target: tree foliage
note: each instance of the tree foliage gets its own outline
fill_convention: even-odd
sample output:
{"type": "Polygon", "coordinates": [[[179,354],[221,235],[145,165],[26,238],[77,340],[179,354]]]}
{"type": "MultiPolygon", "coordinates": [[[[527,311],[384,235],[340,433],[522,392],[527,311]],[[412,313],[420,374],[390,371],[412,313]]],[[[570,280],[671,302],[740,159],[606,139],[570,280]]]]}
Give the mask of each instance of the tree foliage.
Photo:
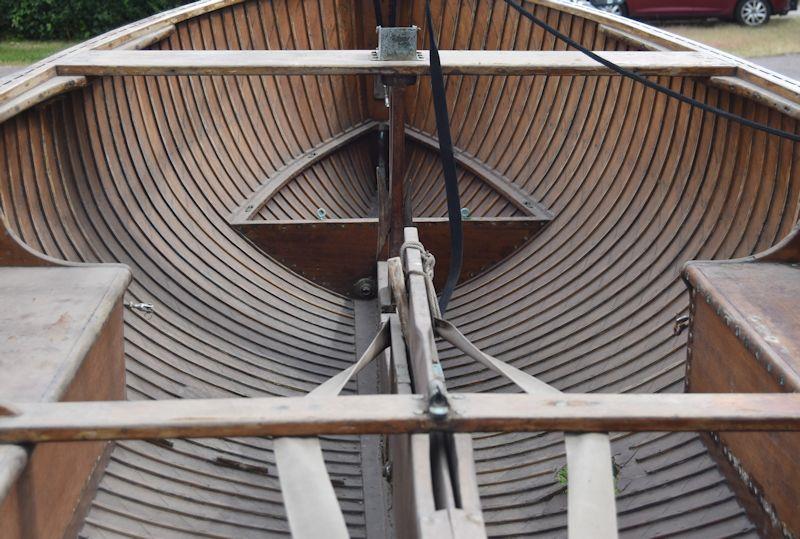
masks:
{"type": "Polygon", "coordinates": [[[4,39],[13,38],[39,40],[82,40],[128,23],[189,2],[187,0],[0,0],[0,33],[4,39]]]}

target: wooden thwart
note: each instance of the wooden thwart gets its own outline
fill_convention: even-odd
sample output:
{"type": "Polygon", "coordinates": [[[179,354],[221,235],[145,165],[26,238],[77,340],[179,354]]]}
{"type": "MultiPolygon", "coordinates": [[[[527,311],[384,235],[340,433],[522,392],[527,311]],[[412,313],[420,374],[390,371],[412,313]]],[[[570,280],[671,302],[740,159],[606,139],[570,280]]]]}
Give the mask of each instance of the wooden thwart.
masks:
{"type": "Polygon", "coordinates": [[[259,398],[109,402],[81,402],[1,404],[16,416],[0,417],[0,442],[44,442],[51,441],[255,436],[307,436],[325,434],[363,434],[429,432],[437,430],[468,432],[564,431],[575,432],[650,431],[800,431],[800,394],[727,394],[579,394],[543,395],[504,394],[455,394],[450,415],[443,421],[434,421],[426,414],[426,401],[411,395],[366,395],[362,396],[259,398]]]}
{"type": "MultiPolygon", "coordinates": [[[[418,61],[376,61],[370,50],[227,50],[205,51],[81,51],[58,61],[57,72],[61,75],[297,75],[320,74],[335,75],[350,74],[429,75],[428,51],[420,51],[418,61]]],[[[591,76],[616,74],[608,68],[576,51],[488,51],[440,50],[442,69],[445,74],[478,75],[538,75],[591,76]]],[[[731,76],[737,74],[735,63],[704,52],[642,51],[598,51],[599,55],[624,68],[646,75],[683,76],[731,76]]]]}

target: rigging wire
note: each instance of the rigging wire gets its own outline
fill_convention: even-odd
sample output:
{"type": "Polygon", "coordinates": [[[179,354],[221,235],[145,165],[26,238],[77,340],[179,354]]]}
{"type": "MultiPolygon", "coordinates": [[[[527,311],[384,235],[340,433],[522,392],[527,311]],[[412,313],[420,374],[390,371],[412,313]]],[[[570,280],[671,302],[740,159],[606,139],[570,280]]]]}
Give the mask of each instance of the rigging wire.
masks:
{"type": "MultiPolygon", "coordinates": [[[[440,150],[440,155],[445,182],[451,244],[451,260],[447,279],[439,300],[440,311],[444,313],[460,276],[463,259],[463,236],[460,201],[444,85],[444,81],[436,38],[434,30],[430,5],[430,0],[425,1],[425,14],[429,37],[430,67],[430,79],[440,150]]],[[[759,131],[796,142],[800,142],[800,135],[772,127],[749,119],[689,97],[618,65],[600,56],[537,17],[534,14],[512,0],[503,0],[511,7],[533,23],[580,52],[618,74],[688,105],[759,131]]],[[[391,0],[389,8],[389,24],[393,27],[396,23],[396,0],[391,0]]],[[[380,0],[375,0],[374,4],[376,20],[382,21],[380,0]]]]}
{"type": "Polygon", "coordinates": [[[440,156],[445,183],[450,234],[451,251],[450,262],[447,279],[439,299],[439,306],[441,313],[445,313],[448,304],[460,276],[463,259],[463,236],[460,199],[449,121],[443,75],[432,19],[430,4],[430,0],[426,0],[425,8],[429,38],[430,68],[430,78],[439,144],[440,156]]]}
{"type": "Polygon", "coordinates": [[[523,7],[512,0],[503,0],[511,7],[533,23],[587,56],[617,73],[686,104],[757,130],[779,137],[791,140],[795,142],[800,142],[800,134],[796,134],[769,126],[743,117],[720,108],[712,106],[682,94],[667,87],[652,81],[645,77],[622,67],[606,59],[585,47],[576,41],[545,22],[523,7]]]}

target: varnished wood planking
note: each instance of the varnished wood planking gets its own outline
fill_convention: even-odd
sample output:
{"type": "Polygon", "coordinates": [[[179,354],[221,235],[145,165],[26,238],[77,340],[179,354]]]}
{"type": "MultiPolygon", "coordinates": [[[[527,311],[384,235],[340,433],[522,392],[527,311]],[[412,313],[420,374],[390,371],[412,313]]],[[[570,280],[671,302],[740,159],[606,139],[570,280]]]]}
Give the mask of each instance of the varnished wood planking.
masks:
{"type": "MultiPolygon", "coordinates": [[[[359,298],[361,293],[355,287],[358,280],[375,278],[376,250],[378,235],[378,219],[362,219],[286,220],[250,221],[232,224],[240,233],[263,251],[312,281],[342,294],[359,298]],[[344,250],[349,254],[344,261],[341,255],[344,250]]],[[[473,218],[463,221],[465,248],[462,272],[465,280],[499,263],[528,241],[535,237],[548,222],[534,218],[521,216],[503,219],[491,218],[473,218]]],[[[438,270],[434,277],[434,283],[438,289],[444,285],[450,260],[448,222],[446,218],[415,218],[414,222],[427,249],[435,251],[438,270]]]]}
{"type": "MultiPolygon", "coordinates": [[[[223,394],[238,395],[307,390],[314,382],[334,372],[352,349],[347,306],[323,291],[308,291],[304,281],[296,291],[320,313],[314,316],[302,315],[309,336],[320,331],[328,334],[321,348],[307,340],[291,335],[288,323],[280,333],[264,338],[269,332],[255,332],[250,326],[263,315],[265,303],[281,304],[297,313],[296,307],[289,305],[299,297],[280,292],[259,274],[267,260],[242,242],[231,251],[226,234],[236,235],[218,213],[233,202],[217,201],[237,189],[210,190],[206,185],[233,176],[228,185],[235,186],[246,168],[222,165],[221,159],[233,160],[226,151],[239,152],[237,147],[226,149],[214,139],[229,135],[237,122],[210,126],[198,120],[201,114],[223,114],[226,97],[216,93],[223,90],[218,86],[193,85],[194,81],[182,81],[172,86],[153,86],[143,80],[131,79],[99,83],[87,97],[90,109],[86,112],[78,100],[48,110],[69,118],[78,113],[67,128],[78,130],[68,138],[56,134],[57,142],[66,148],[53,171],[70,170],[72,153],[74,157],[76,190],[83,191],[60,199],[68,209],[66,216],[75,211],[84,223],[77,229],[95,236],[84,246],[77,238],[82,256],[91,256],[96,249],[104,259],[136,259],[135,300],[156,302],[156,315],[148,320],[134,314],[128,322],[138,330],[129,333],[129,364],[136,374],[131,381],[131,393],[134,398],[223,394]],[[179,274],[158,269],[175,267],[195,246],[193,230],[181,239],[175,235],[150,232],[148,215],[167,228],[193,222],[183,211],[196,207],[195,199],[205,213],[209,208],[209,217],[217,220],[218,239],[204,242],[207,246],[220,245],[230,258],[227,271],[219,262],[219,252],[210,256],[201,248],[193,263],[205,258],[218,277],[245,289],[244,295],[237,294],[234,303],[260,305],[246,321],[233,322],[233,316],[212,314],[220,309],[232,313],[230,302],[212,302],[211,310],[185,292],[186,284],[169,289],[161,285],[175,281],[179,274]],[[155,203],[158,209],[135,214],[125,227],[114,227],[114,232],[95,232],[95,226],[106,222],[92,206],[109,198],[118,209],[124,207],[126,198],[139,208],[155,203]],[[123,180],[117,187],[109,181],[137,161],[136,177],[144,179],[148,187],[129,189],[123,180]],[[103,162],[98,179],[90,153],[99,148],[123,159],[107,171],[103,162]],[[187,186],[192,195],[177,195],[165,182],[187,173],[195,178],[187,186]],[[165,136],[144,137],[139,143],[122,121],[159,131],[165,136]],[[298,359],[314,349],[328,360],[323,364],[308,364],[298,359]],[[153,141],[162,141],[166,150],[158,159],[142,160],[153,148],[153,141]],[[128,103],[133,105],[133,114],[106,121],[106,114],[129,111],[128,103]],[[116,142],[95,134],[96,125],[115,135],[116,142]],[[110,195],[97,198],[89,193],[107,190],[110,195]],[[115,96],[108,107],[103,104],[108,93],[115,96]],[[184,252],[177,257],[167,255],[170,249],[184,252]],[[275,337],[285,342],[276,346],[268,342],[275,337]],[[174,129],[177,124],[189,127],[185,133],[174,129]],[[109,242],[114,254],[101,253],[109,242]],[[85,215],[83,196],[88,203],[88,219],[85,215]],[[181,156],[170,164],[167,155],[181,156]],[[112,238],[123,240],[128,246],[115,242],[112,238]]],[[[229,468],[213,465],[214,453],[226,455],[235,460],[247,449],[240,441],[211,442],[208,451],[215,475],[232,489],[236,484],[225,478],[229,468]]],[[[332,461],[338,476],[358,465],[346,456],[358,446],[344,440],[324,443],[336,449],[332,461]]],[[[340,489],[348,520],[355,522],[354,534],[358,536],[359,509],[355,503],[359,486],[348,481],[340,489]]],[[[169,484],[160,480],[145,488],[171,497],[169,484]]],[[[167,511],[146,524],[156,529],[171,520],[167,511]]],[[[203,284],[187,268],[189,289],[203,284]]],[[[265,518],[269,528],[279,528],[280,515],[265,518]]],[[[266,142],[258,136],[258,144],[240,149],[243,156],[266,142]]],[[[181,29],[171,39],[187,39],[186,29],[181,29]]],[[[211,294],[219,294],[221,289],[209,279],[211,294]]],[[[225,510],[230,514],[241,513],[235,503],[225,510]]],[[[105,504],[125,490],[104,496],[105,504]]],[[[193,530],[191,518],[178,525],[193,530]]],[[[263,119],[271,120],[272,112],[263,110],[263,119]]],[[[194,443],[187,449],[196,453],[201,450],[194,443]]],[[[133,512],[133,520],[144,518],[143,513],[133,512]]],[[[278,159],[287,159],[288,155],[274,152],[278,159]]],[[[260,132],[279,133],[271,129],[259,128],[260,132]]],[[[197,515],[204,513],[201,505],[196,507],[197,515]]],[[[291,131],[279,135],[291,139],[291,131]]],[[[238,111],[234,104],[226,112],[238,111]]],[[[57,134],[60,122],[53,122],[57,134]]],[[[248,442],[266,447],[268,443],[248,442]]],[[[111,215],[106,206],[101,212],[111,215]]],[[[229,95],[236,103],[236,93],[229,95]]],[[[284,315],[273,318],[287,320],[284,315]]]]}
{"type": "MultiPolygon", "coordinates": [[[[0,202],[26,243],[69,260],[124,260],[136,268],[130,298],[158,305],[153,319],[126,313],[129,393],[133,398],[286,394],[305,391],[352,359],[352,310],[346,302],[280,268],[240,240],[223,220],[268,175],[342,128],[381,114],[382,103],[370,100],[371,86],[357,77],[220,77],[213,81],[184,77],[158,81],[134,78],[94,82],[92,88],[14,118],[3,125],[0,202]],[[48,169],[32,165],[31,155],[45,157],[48,169]],[[314,362],[320,353],[329,356],[331,365],[314,362]],[[337,107],[321,107],[322,97],[336,101],[337,107]]],[[[759,251],[781,239],[796,221],[800,168],[796,144],[752,137],[752,132],[677,105],[612,77],[451,77],[447,86],[456,144],[558,214],[551,230],[502,267],[460,288],[449,314],[484,348],[564,388],[580,391],[675,391],[682,386],[684,340],[671,335],[671,319],[687,307],[676,271],[688,258],[722,258],[759,251]],[[735,162],[738,153],[772,155],[769,159],[735,162]]],[[[286,533],[275,484],[267,477],[252,498],[264,510],[255,517],[235,493],[242,481],[263,478],[216,464],[216,455],[271,465],[270,443],[259,440],[175,442],[173,449],[132,442],[143,457],[121,451],[89,518],[89,529],[152,530],[155,535],[210,532],[229,537],[255,534],[254,528],[286,533]],[[221,515],[244,526],[204,520],[208,508],[173,478],[176,463],[200,485],[213,481],[221,515]],[[149,468],[153,481],[135,481],[140,465],[149,468]],[[161,506],[183,510],[181,517],[161,506]]],[[[624,454],[620,524],[623,534],[702,532],[719,535],[752,530],[702,448],[684,435],[636,435],[615,438],[614,452],[624,454]]],[[[324,17],[312,3],[215,2],[194,12],[161,47],[168,49],[347,47],[365,49],[374,46],[369,5],[323,2],[324,17]],[[328,20],[324,39],[311,22],[328,20]]],[[[478,436],[475,447],[489,534],[513,534],[533,529],[554,535],[564,533],[564,499],[552,477],[560,458],[557,435],[478,436]]],[[[432,2],[443,48],[565,49],[500,3],[481,0],[465,4],[432,2]]],[[[546,3],[525,5],[595,50],[624,50],[630,48],[598,33],[596,23],[604,15],[546,3]]],[[[661,78],[676,90],[797,131],[797,121],[701,82],[661,78]]],[[[355,444],[333,439],[329,458],[351,528],[360,533],[355,444]]],[[[443,350],[449,378],[459,387],[502,390],[503,384],[443,350]]],[[[411,125],[434,134],[427,83],[416,88],[411,125]]],[[[413,3],[403,14],[421,26],[421,4],[413,3]]]]}
{"type": "MultiPolygon", "coordinates": [[[[682,375],[682,339],[671,336],[670,320],[687,307],[677,278],[681,261],[713,248],[705,242],[728,203],[727,186],[735,169],[721,171],[719,165],[738,150],[732,145],[752,134],[678,106],[624,81],[546,78],[495,80],[493,92],[480,94],[480,81],[452,77],[447,80],[451,107],[464,107],[464,113],[453,117],[452,124],[466,127],[454,133],[459,146],[490,163],[499,172],[516,180],[557,215],[549,230],[515,258],[516,262],[464,286],[449,310],[459,324],[466,324],[480,343],[566,389],[594,388],[601,391],[679,389],[682,375]],[[497,297],[512,293],[514,298],[498,302],[497,297]],[[716,200],[709,210],[702,201],[710,200],[716,200]],[[617,351],[624,357],[608,360],[617,351]]],[[[519,501],[519,494],[501,495],[502,490],[518,493],[537,483],[522,471],[512,474],[493,464],[491,455],[540,447],[535,456],[514,458],[517,465],[540,470],[542,486],[550,484],[545,445],[532,436],[496,436],[481,465],[484,488],[497,502],[497,530],[513,534],[512,513],[502,511],[503,499],[519,501]]],[[[501,388],[502,384],[453,358],[447,378],[468,387],[501,388]]],[[[677,80],[660,79],[682,92],[741,110],[741,101],[704,86],[677,80]]],[[[764,248],[789,230],[787,225],[776,226],[773,219],[784,211],[763,205],[759,211],[771,214],[761,237],[749,243],[750,252],[764,248]]],[[[586,21],[574,32],[574,20],[552,14],[548,20],[596,49],[604,44],[586,21]]],[[[786,200],[796,209],[797,195],[789,196],[787,189],[796,189],[797,172],[774,171],[778,207],[786,200]]],[[[432,132],[431,113],[419,107],[413,124],[432,132]]],[[[648,514],[644,508],[620,517],[623,531],[633,524],[635,514],[648,514]]],[[[546,488],[534,488],[523,498],[533,501],[546,494],[546,488]]],[[[421,84],[418,104],[427,103],[427,87],[421,84]]],[[[767,146],[772,150],[786,145],[773,139],[767,146]]],[[[445,47],[473,46],[464,39],[457,46],[448,41],[445,47]]],[[[516,38],[526,40],[526,31],[524,22],[516,38]]],[[[732,256],[730,247],[711,256],[732,256]]],[[[462,20],[473,15],[464,7],[462,20]]],[[[631,503],[642,495],[633,490],[631,503]]]]}

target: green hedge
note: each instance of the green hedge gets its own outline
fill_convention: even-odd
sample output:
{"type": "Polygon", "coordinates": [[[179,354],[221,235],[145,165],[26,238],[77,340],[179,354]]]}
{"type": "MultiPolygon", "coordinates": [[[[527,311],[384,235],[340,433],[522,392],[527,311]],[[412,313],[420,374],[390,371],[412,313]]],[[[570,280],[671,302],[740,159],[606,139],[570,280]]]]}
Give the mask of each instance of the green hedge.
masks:
{"type": "Polygon", "coordinates": [[[122,25],[189,2],[191,0],[0,0],[0,34],[4,39],[13,38],[40,40],[82,40],[122,25]]]}

